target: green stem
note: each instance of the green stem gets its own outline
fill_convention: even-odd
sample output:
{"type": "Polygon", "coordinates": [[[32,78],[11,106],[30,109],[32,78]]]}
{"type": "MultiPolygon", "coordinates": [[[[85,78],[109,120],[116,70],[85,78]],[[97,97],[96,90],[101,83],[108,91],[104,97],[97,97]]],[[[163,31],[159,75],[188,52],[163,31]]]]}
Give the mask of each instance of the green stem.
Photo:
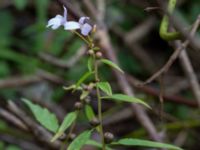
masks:
{"type": "Polygon", "coordinates": [[[91,45],[89,41],[83,36],[77,32],[75,31],[71,31],[74,33],[78,36],[85,42],[88,44],[89,47],[91,45]]]}
{"type": "MultiPolygon", "coordinates": [[[[180,39],[181,35],[179,32],[168,32],[169,24],[169,17],[166,15],[164,15],[160,25],[160,28],[159,33],[161,38],[167,41],[176,40],[176,39],[180,39]]],[[[172,14],[175,8],[176,4],[176,1],[178,0],[169,0],[167,10],[170,14],[172,14]]]]}
{"type": "MultiPolygon", "coordinates": [[[[99,88],[96,86],[96,90],[98,102],[98,118],[100,122],[100,133],[102,144],[102,150],[105,150],[105,143],[103,130],[102,117],[102,108],[101,97],[99,88]]],[[[99,81],[98,70],[98,66],[96,58],[95,60],[95,67],[94,65],[95,69],[94,67],[95,75],[95,80],[98,81],[99,81]]]]}

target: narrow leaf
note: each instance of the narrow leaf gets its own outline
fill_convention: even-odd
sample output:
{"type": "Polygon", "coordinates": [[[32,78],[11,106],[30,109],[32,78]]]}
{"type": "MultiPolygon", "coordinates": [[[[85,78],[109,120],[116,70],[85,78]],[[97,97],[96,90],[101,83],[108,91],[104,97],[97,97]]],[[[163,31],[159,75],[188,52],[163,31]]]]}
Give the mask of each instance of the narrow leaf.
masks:
{"type": "Polygon", "coordinates": [[[94,61],[93,57],[89,57],[88,60],[87,67],[88,65],[88,69],[91,73],[93,71],[93,67],[94,61]]]}
{"type": "Polygon", "coordinates": [[[128,138],[124,138],[126,139],[122,139],[116,142],[110,143],[113,145],[119,145],[134,146],[148,147],[157,148],[163,148],[175,150],[183,150],[183,149],[176,146],[170,145],[172,144],[168,144],[157,142],[150,141],[148,140],[134,139],[128,138]]]}
{"type": "Polygon", "coordinates": [[[51,140],[51,142],[53,142],[61,136],[62,136],[65,131],[66,130],[67,130],[74,121],[76,119],[77,115],[77,113],[76,112],[72,112],[68,114],[67,114],[62,123],[57,132],[51,140]]]}
{"type": "MultiPolygon", "coordinates": [[[[97,142],[97,141],[92,140],[88,140],[86,143],[87,145],[91,145],[97,147],[98,148],[102,148],[102,144],[97,142]]],[[[110,147],[106,146],[106,150],[112,150],[110,147]]]]}
{"type": "Polygon", "coordinates": [[[85,105],[85,112],[88,119],[90,122],[95,116],[95,114],[91,106],[89,105],[85,105]]]}
{"type": "Polygon", "coordinates": [[[116,69],[122,73],[124,73],[122,69],[117,65],[111,61],[107,59],[101,59],[101,60],[103,63],[108,65],[116,69]]]}
{"type": "Polygon", "coordinates": [[[55,115],[56,114],[51,113],[45,108],[43,108],[38,105],[34,104],[30,101],[26,99],[22,99],[25,104],[30,108],[35,117],[37,121],[41,124],[47,129],[55,133],[57,131],[59,124],[58,126],[58,121],[55,115]]]}
{"type": "Polygon", "coordinates": [[[89,91],[82,91],[80,98],[82,100],[86,98],[89,94],[89,91]]]}
{"type": "Polygon", "coordinates": [[[86,72],[78,81],[76,84],[76,88],[78,88],[80,85],[82,83],[90,76],[94,73],[92,72],[86,72]]]}
{"type": "Polygon", "coordinates": [[[97,86],[104,92],[108,95],[111,96],[112,94],[112,90],[110,84],[107,82],[101,82],[97,83],[97,86]]]}
{"type": "Polygon", "coordinates": [[[90,138],[92,131],[89,131],[87,130],[83,132],[76,138],[75,138],[69,146],[67,150],[81,150],[81,149],[86,143],[90,138]]]}
{"type": "Polygon", "coordinates": [[[122,94],[114,94],[111,96],[101,97],[104,99],[114,99],[114,100],[126,102],[137,103],[141,104],[149,108],[151,108],[148,104],[141,100],[137,98],[122,94]]]}

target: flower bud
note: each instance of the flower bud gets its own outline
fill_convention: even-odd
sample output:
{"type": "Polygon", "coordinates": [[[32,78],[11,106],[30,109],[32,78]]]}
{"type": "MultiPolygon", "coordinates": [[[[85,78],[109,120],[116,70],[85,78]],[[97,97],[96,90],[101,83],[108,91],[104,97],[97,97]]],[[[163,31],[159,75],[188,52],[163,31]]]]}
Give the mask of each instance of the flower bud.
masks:
{"type": "Polygon", "coordinates": [[[90,91],[94,88],[95,84],[94,83],[90,83],[87,87],[87,90],[90,91]]]}
{"type": "Polygon", "coordinates": [[[69,140],[72,141],[76,138],[76,134],[72,133],[69,135],[69,140]]]}
{"type": "Polygon", "coordinates": [[[77,102],[74,104],[74,108],[77,110],[79,110],[83,108],[83,104],[81,102],[77,102]]]}
{"type": "Polygon", "coordinates": [[[102,58],[102,53],[98,51],[99,52],[96,52],[95,56],[96,54],[96,58],[102,58]]]}
{"type": "Polygon", "coordinates": [[[91,126],[95,127],[99,125],[100,123],[100,121],[95,117],[89,122],[91,126]]]}
{"type": "Polygon", "coordinates": [[[64,132],[59,138],[59,140],[64,141],[66,138],[66,134],[64,132]]]}
{"type": "Polygon", "coordinates": [[[90,49],[90,50],[87,51],[87,54],[92,56],[93,54],[94,56],[94,51],[90,49]]]}
{"type": "Polygon", "coordinates": [[[91,100],[91,98],[90,97],[86,97],[84,100],[85,105],[86,104],[90,104],[91,100]]]}
{"type": "Polygon", "coordinates": [[[104,134],[105,142],[108,143],[112,142],[114,138],[114,135],[113,134],[109,132],[105,132],[104,134]]]}

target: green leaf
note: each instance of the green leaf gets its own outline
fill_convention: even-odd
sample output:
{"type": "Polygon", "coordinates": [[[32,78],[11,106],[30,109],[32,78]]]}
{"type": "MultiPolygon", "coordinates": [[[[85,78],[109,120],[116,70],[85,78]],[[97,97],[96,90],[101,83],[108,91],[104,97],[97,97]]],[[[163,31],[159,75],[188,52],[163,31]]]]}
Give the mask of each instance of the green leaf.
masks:
{"type": "Polygon", "coordinates": [[[86,143],[90,138],[92,131],[89,131],[87,130],[83,132],[76,138],[75,138],[69,146],[67,150],[81,150],[81,149],[86,143]]]}
{"type": "Polygon", "coordinates": [[[104,92],[108,95],[111,96],[112,94],[112,90],[110,84],[107,82],[99,82],[97,83],[97,87],[98,87],[104,92]]]}
{"type": "Polygon", "coordinates": [[[118,145],[133,146],[137,146],[146,147],[159,148],[163,148],[177,150],[183,150],[183,149],[176,146],[170,145],[172,144],[167,144],[163,143],[155,142],[147,140],[136,139],[126,138],[124,139],[122,139],[116,142],[110,143],[113,145],[118,145]]]}
{"type": "Polygon", "coordinates": [[[54,136],[51,140],[51,142],[53,142],[61,136],[62,136],[65,131],[66,130],[67,130],[74,121],[76,119],[77,115],[77,113],[76,112],[72,112],[68,114],[67,115],[64,119],[64,120],[58,130],[54,136]]]}
{"type": "Polygon", "coordinates": [[[88,119],[90,122],[95,116],[95,114],[91,106],[89,105],[85,105],[85,112],[88,119]]]}
{"type": "MultiPolygon", "coordinates": [[[[98,148],[102,148],[102,144],[97,142],[93,140],[89,140],[85,143],[88,145],[91,145],[97,147],[98,148]]],[[[107,146],[106,145],[106,150],[113,150],[107,146]]]]}
{"type": "Polygon", "coordinates": [[[57,131],[59,124],[58,126],[58,121],[55,115],[56,114],[51,113],[45,108],[43,108],[38,105],[34,104],[30,101],[26,99],[22,99],[25,104],[30,108],[34,115],[37,121],[42,124],[45,128],[55,133],[57,131]]]}
{"type": "Polygon", "coordinates": [[[86,98],[89,94],[89,91],[82,91],[80,98],[82,100],[86,98]]]}
{"type": "Polygon", "coordinates": [[[87,67],[88,65],[88,69],[91,73],[93,70],[94,61],[93,57],[89,57],[88,60],[87,67]]]}
{"type": "Polygon", "coordinates": [[[78,81],[76,84],[76,88],[78,88],[80,85],[82,83],[90,76],[94,73],[92,72],[86,72],[78,81]]]}
{"type": "Polygon", "coordinates": [[[141,100],[137,98],[122,94],[114,94],[111,96],[101,97],[104,99],[114,99],[114,100],[126,102],[137,103],[141,104],[149,108],[151,108],[148,104],[141,100]]]}
{"type": "Polygon", "coordinates": [[[19,10],[23,10],[26,6],[28,1],[26,0],[14,0],[14,3],[17,9],[19,10]]]}
{"type": "Polygon", "coordinates": [[[122,73],[124,73],[122,69],[117,65],[111,61],[107,59],[101,59],[101,63],[102,61],[103,63],[108,65],[116,69],[122,73]]]}

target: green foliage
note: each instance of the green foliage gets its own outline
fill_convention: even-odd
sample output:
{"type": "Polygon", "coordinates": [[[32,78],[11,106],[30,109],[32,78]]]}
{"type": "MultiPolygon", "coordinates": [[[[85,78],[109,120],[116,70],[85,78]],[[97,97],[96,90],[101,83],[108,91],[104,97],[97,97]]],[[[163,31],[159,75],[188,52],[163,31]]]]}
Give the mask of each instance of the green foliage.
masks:
{"type": "Polygon", "coordinates": [[[88,60],[88,65],[87,63],[88,69],[91,73],[92,72],[94,65],[93,66],[94,62],[94,58],[93,57],[89,57],[88,60]]]}
{"type": "Polygon", "coordinates": [[[92,72],[87,72],[77,81],[76,85],[76,89],[77,88],[88,78],[93,74],[95,73],[92,72]]]}
{"type": "Polygon", "coordinates": [[[107,65],[109,65],[109,66],[114,68],[122,73],[124,73],[122,69],[121,68],[111,61],[107,59],[101,59],[101,63],[102,62],[107,65]]]}
{"type": "Polygon", "coordinates": [[[112,99],[117,101],[128,102],[141,104],[149,108],[151,108],[148,104],[141,100],[137,98],[122,94],[114,94],[110,96],[101,97],[104,99],[109,99],[107,100],[112,99]]]}
{"type": "MultiPolygon", "coordinates": [[[[86,145],[90,145],[94,146],[98,148],[102,148],[102,144],[99,143],[93,140],[88,140],[86,143],[86,145]]],[[[110,147],[106,146],[106,150],[112,150],[110,147]]]]}
{"type": "Polygon", "coordinates": [[[75,120],[77,117],[77,112],[70,112],[72,113],[68,113],[64,119],[64,120],[58,130],[54,136],[51,140],[51,142],[53,142],[57,139],[64,134],[64,133],[71,125],[75,120]]]}
{"type": "Polygon", "coordinates": [[[28,2],[27,0],[14,0],[15,7],[19,10],[23,10],[26,6],[28,2]]]}
{"type": "Polygon", "coordinates": [[[6,150],[22,150],[22,149],[14,145],[8,145],[10,146],[6,147],[6,150]]]}
{"type": "Polygon", "coordinates": [[[89,105],[85,105],[85,112],[88,119],[90,122],[95,116],[95,114],[91,106],[89,105]]]}
{"type": "Polygon", "coordinates": [[[38,105],[34,104],[30,101],[26,99],[22,99],[25,104],[30,108],[35,117],[38,122],[42,124],[45,128],[55,133],[57,131],[59,124],[58,126],[58,121],[55,115],[56,114],[51,113],[45,108],[43,108],[38,105]]]}
{"type": "Polygon", "coordinates": [[[72,144],[71,142],[68,148],[68,150],[81,150],[81,149],[86,143],[90,138],[92,131],[91,131],[85,130],[87,131],[82,132],[79,136],[72,141],[72,144]]]}
{"type": "Polygon", "coordinates": [[[112,89],[109,83],[107,82],[99,82],[95,85],[98,87],[104,92],[108,95],[111,96],[112,94],[112,89]]]}
{"type": "Polygon", "coordinates": [[[110,143],[113,145],[117,145],[132,146],[138,146],[145,147],[160,148],[164,148],[174,150],[184,150],[181,148],[177,147],[170,144],[168,144],[156,142],[145,140],[137,139],[125,138],[127,139],[122,139],[116,142],[110,143]]]}

